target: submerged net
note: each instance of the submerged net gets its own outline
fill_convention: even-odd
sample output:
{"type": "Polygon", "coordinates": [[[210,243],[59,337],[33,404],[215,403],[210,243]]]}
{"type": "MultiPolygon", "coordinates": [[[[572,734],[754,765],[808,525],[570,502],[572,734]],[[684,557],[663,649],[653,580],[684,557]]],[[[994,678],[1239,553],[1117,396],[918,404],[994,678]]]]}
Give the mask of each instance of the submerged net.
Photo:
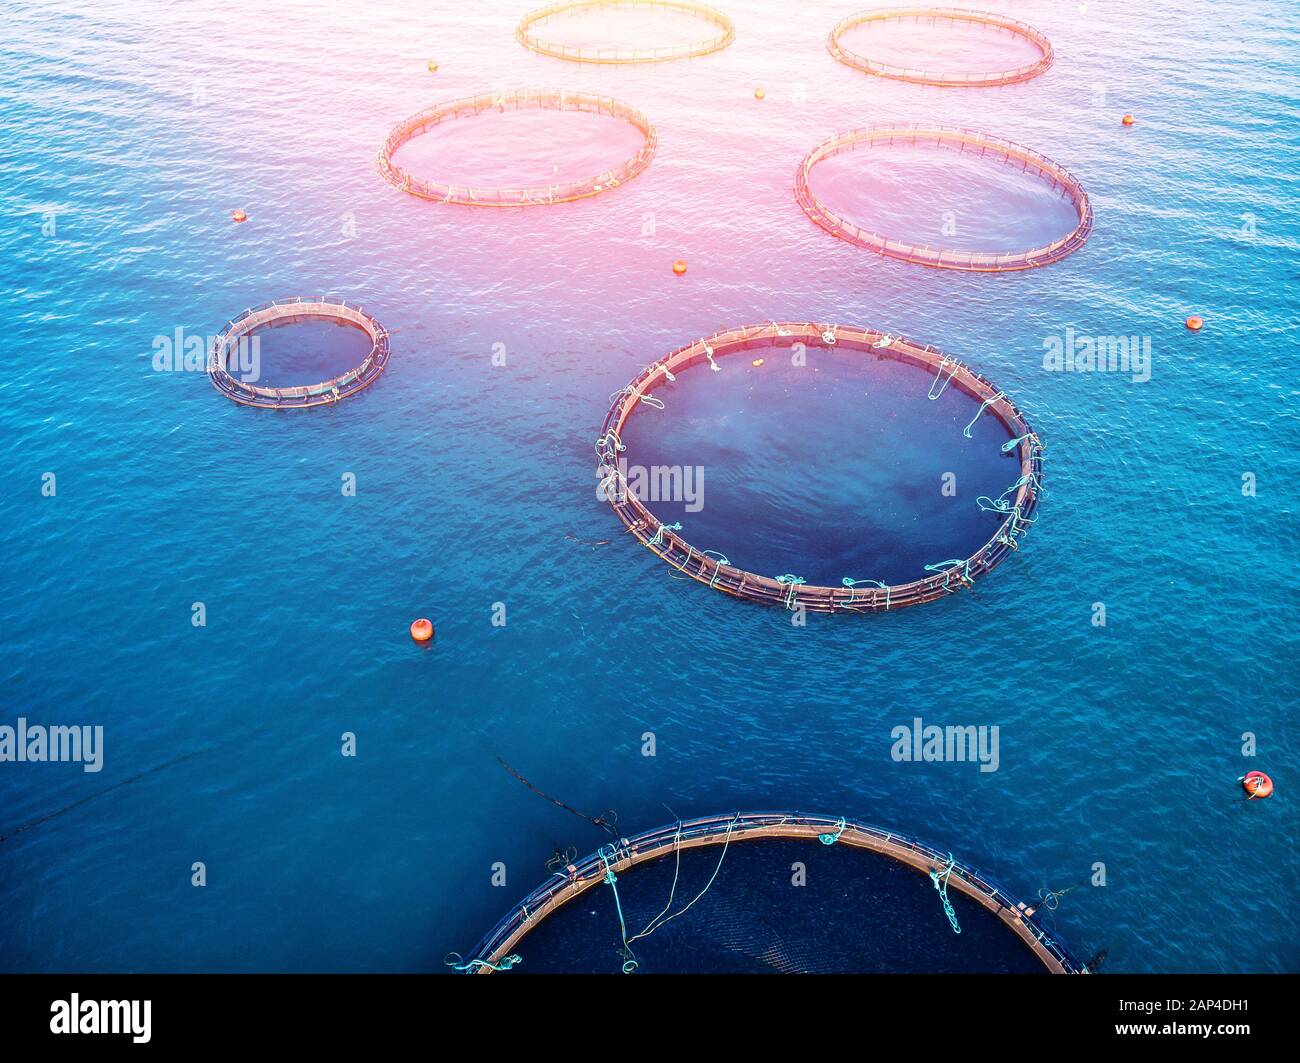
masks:
{"type": "Polygon", "coordinates": [[[1081,968],[1055,934],[1037,922],[1035,910],[1020,903],[982,873],[913,838],[841,818],[797,813],[748,813],[678,822],[613,844],[559,870],[502,919],[467,958],[455,957],[453,965],[464,971],[598,972],[915,972],[958,971],[1075,973],[1081,968]]]}
{"type": "Polygon", "coordinates": [[[361,308],[340,300],[294,297],[246,310],[227,324],[214,339],[208,360],[208,373],[215,387],[234,401],[244,405],[265,408],[308,408],[332,404],[361,391],[377,380],[386,367],[390,353],[389,333],[377,320],[361,308]],[[360,329],[370,338],[370,348],[358,365],[328,380],[310,385],[287,387],[263,386],[242,377],[239,368],[243,349],[257,330],[309,321],[323,321],[360,329]]]}
{"type": "Polygon", "coordinates": [[[1092,232],[1093,212],[1082,185],[1061,166],[1038,153],[997,137],[959,128],[912,124],[874,126],[838,134],[813,147],[796,171],[795,197],[807,215],[819,226],[835,236],[885,256],[932,267],[987,272],[1013,271],[1044,266],[1063,259],[1084,245],[1092,232]],[[1066,235],[1047,244],[1024,250],[985,252],[919,245],[864,229],[828,205],[812,191],[810,180],[815,167],[826,159],[846,152],[901,145],[911,147],[919,146],[968,153],[997,162],[1046,182],[1049,187],[1070,201],[1078,221],[1066,235]]]}
{"type": "Polygon", "coordinates": [[[377,166],[382,177],[400,191],[438,202],[495,207],[519,207],[569,202],[595,195],[616,187],[646,169],[657,150],[658,138],[655,129],[644,115],[616,99],[586,93],[543,89],[528,89],[480,96],[440,104],[412,116],[393,129],[378,155],[377,166]],[[535,109],[586,113],[618,119],[639,131],[644,139],[639,149],[628,159],[595,175],[539,185],[504,187],[433,181],[415,176],[393,161],[397,152],[404,145],[441,124],[460,119],[470,119],[484,114],[535,109]]]}
{"type": "Polygon", "coordinates": [[[845,18],[833,28],[826,44],[831,55],[840,62],[869,74],[914,83],[951,87],[977,87],[1005,85],[1026,81],[1046,71],[1053,63],[1053,50],[1049,39],[1039,31],[1021,21],[992,13],[944,8],[900,8],[870,11],[845,18]],[[865,29],[891,24],[942,25],[983,28],[1003,32],[1027,43],[1038,53],[1032,62],[1006,69],[978,71],[936,70],[892,64],[860,52],[846,44],[845,38],[865,29]]]}
{"type": "MultiPolygon", "coordinates": [[[[795,610],[864,612],[895,609],[940,598],[971,585],[1016,549],[1032,523],[1041,493],[1042,444],[1013,403],[990,382],[942,352],[900,337],[846,326],[772,323],[726,331],[688,345],[650,366],[614,397],[596,445],[603,497],[635,538],[682,575],[739,598],[795,610]],[[804,483],[819,472],[796,464],[796,476],[772,488],[756,483],[745,492],[743,475],[723,489],[740,496],[702,507],[712,515],[696,527],[710,528],[711,542],[693,536],[689,506],[669,509],[662,498],[648,498],[636,475],[647,464],[628,422],[644,405],[652,417],[667,406],[687,408],[690,424],[676,433],[707,442],[712,437],[744,458],[747,434],[733,392],[765,357],[786,360],[797,350],[807,364],[784,375],[789,388],[810,388],[812,402],[789,391],[779,405],[799,417],[799,424],[848,418],[852,406],[815,410],[818,359],[834,359],[858,373],[857,383],[907,385],[912,407],[937,411],[926,431],[948,433],[939,446],[983,451],[983,495],[967,481],[960,496],[943,497],[935,469],[907,470],[891,484],[869,479],[846,487],[830,473],[831,488],[818,495],[804,483]],[[874,522],[895,502],[884,497],[889,489],[905,498],[924,494],[932,517],[940,504],[948,509],[950,527],[935,536],[917,530],[918,513],[900,508],[902,531],[874,522]],[[732,382],[730,405],[701,412],[702,404],[675,400],[678,387],[704,394],[713,380],[732,382]],[[778,552],[764,549],[768,539],[778,544],[791,570],[760,573],[733,560],[749,534],[749,554],[770,565],[778,552]],[[922,557],[892,549],[896,544],[946,544],[951,554],[922,557]],[[824,544],[826,557],[792,556],[799,542],[824,544]],[[791,538],[788,529],[816,529],[818,537],[791,538]],[[678,384],[681,374],[693,367],[696,374],[678,384]]],[[[893,462],[921,419],[905,420],[873,440],[872,465],[893,462]]],[[[825,386],[851,403],[854,387],[825,386]]],[[[839,465],[866,465],[859,450],[839,465]]]]}
{"type": "Polygon", "coordinates": [[[711,7],[686,0],[578,0],[574,2],[553,4],[527,13],[516,28],[516,37],[524,46],[537,53],[576,62],[610,64],[626,64],[668,61],[706,55],[728,47],[736,37],[734,23],[726,14],[711,7]],[[611,15],[667,13],[679,14],[711,26],[711,35],[689,42],[647,47],[631,45],[601,45],[595,42],[580,41],[569,43],[559,39],[566,23],[572,23],[591,15],[611,15]]]}

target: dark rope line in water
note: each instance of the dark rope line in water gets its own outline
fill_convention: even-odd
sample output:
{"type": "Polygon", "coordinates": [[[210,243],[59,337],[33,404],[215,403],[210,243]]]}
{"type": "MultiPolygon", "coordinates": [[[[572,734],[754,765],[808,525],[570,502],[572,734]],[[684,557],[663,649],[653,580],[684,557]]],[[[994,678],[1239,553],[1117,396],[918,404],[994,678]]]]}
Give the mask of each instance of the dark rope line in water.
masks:
{"type": "Polygon", "coordinates": [[[0,834],[0,843],[18,834],[56,818],[97,798],[199,755],[200,751],[193,751],[137,774],[106,788],[99,790],[46,815],[15,828],[7,834],[0,834]]]}
{"type": "Polygon", "coordinates": [[[617,815],[611,808],[598,817],[594,817],[573,807],[546,793],[530,782],[497,754],[496,758],[502,767],[531,790],[557,806],[589,822],[612,835],[617,835],[617,815]]]}

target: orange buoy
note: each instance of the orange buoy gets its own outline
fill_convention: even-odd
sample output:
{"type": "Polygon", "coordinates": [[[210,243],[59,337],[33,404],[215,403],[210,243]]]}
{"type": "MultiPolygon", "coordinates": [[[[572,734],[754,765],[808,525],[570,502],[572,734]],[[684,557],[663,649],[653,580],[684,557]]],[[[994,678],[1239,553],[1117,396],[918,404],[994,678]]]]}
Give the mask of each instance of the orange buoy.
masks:
{"type": "Polygon", "coordinates": [[[244,210],[240,209],[236,209],[231,213],[232,220],[236,223],[242,223],[247,220],[248,216],[244,210]]]}
{"type": "Polygon", "coordinates": [[[435,60],[429,59],[427,65],[429,72],[436,72],[438,69],[438,64],[435,60]]]}
{"type": "Polygon", "coordinates": [[[412,638],[418,642],[426,642],[432,639],[434,634],[434,628],[432,622],[425,618],[419,618],[412,622],[410,626],[410,633],[412,638]]]}
{"type": "Polygon", "coordinates": [[[1248,795],[1248,799],[1264,799],[1273,795],[1274,785],[1269,775],[1259,771],[1250,771],[1242,780],[1242,786],[1248,795]]]}
{"type": "Polygon", "coordinates": [[[754,93],[755,98],[762,101],[765,97],[765,90],[760,86],[755,88],[754,93]]]}
{"type": "Polygon", "coordinates": [[[1198,315],[1188,316],[1185,322],[1187,328],[1192,331],[1200,331],[1204,325],[1204,321],[1202,317],[1198,315]]]}
{"type": "Polygon", "coordinates": [[[678,259],[674,261],[672,268],[674,273],[679,276],[685,274],[687,271],[687,262],[683,259],[678,259]]]}
{"type": "Polygon", "coordinates": [[[1133,126],[1135,122],[1135,117],[1131,114],[1125,114],[1122,118],[1122,124],[1127,127],[1133,126]]]}
{"type": "Polygon", "coordinates": [[[761,358],[757,358],[752,360],[751,365],[754,367],[760,367],[765,363],[765,359],[761,358]]]}

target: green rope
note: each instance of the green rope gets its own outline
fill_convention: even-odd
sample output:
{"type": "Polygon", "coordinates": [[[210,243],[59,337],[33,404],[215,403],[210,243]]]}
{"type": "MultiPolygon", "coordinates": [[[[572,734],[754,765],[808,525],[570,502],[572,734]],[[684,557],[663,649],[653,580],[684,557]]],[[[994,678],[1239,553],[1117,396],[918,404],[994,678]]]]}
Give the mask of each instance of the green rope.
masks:
{"type": "Polygon", "coordinates": [[[716,589],[715,585],[720,573],[720,565],[730,565],[729,559],[725,555],[720,552],[712,550],[703,550],[703,554],[712,556],[716,555],[718,564],[715,568],[714,574],[709,584],[710,589],[716,589]]]}
{"type": "Polygon", "coordinates": [[[935,888],[940,894],[945,913],[955,934],[961,934],[961,929],[947,893],[947,882],[955,864],[955,860],[950,852],[948,866],[941,874],[933,869],[929,870],[929,875],[935,888]]]}
{"type": "Polygon", "coordinates": [[[960,368],[960,363],[945,356],[939,363],[937,375],[931,385],[927,396],[929,400],[934,401],[940,398],[960,368]],[[937,394],[934,387],[939,384],[944,368],[944,367],[951,364],[952,368],[948,377],[939,388],[937,394]]]}
{"type": "Polygon", "coordinates": [[[666,525],[661,522],[655,535],[646,545],[652,547],[664,545],[663,534],[665,530],[679,531],[683,528],[680,522],[676,522],[670,525],[666,525]]]}
{"type": "Polygon", "coordinates": [[[839,839],[846,827],[846,821],[844,817],[841,817],[832,832],[818,834],[819,841],[824,845],[829,846],[835,844],[839,839]]]}
{"type": "Polygon", "coordinates": [[[953,574],[961,568],[960,577],[968,584],[973,581],[969,571],[970,560],[953,559],[924,566],[927,572],[945,571],[943,585],[944,591],[950,591],[950,581],[953,574]]]}
{"type": "Polygon", "coordinates": [[[793,610],[797,599],[797,586],[806,584],[806,579],[790,574],[775,577],[777,584],[787,585],[789,589],[786,596],[785,608],[789,610],[793,610]]]}
{"type": "Polygon", "coordinates": [[[1020,445],[1021,443],[1034,437],[1032,432],[1013,439],[1002,445],[1001,449],[1003,453],[1009,453],[1020,445]]]}
{"type": "Polygon", "coordinates": [[[604,864],[606,871],[604,882],[610,886],[613,893],[620,925],[624,956],[623,970],[625,974],[634,972],[639,965],[631,949],[628,941],[626,924],[617,887],[617,878],[610,864],[610,856],[617,860],[617,849],[611,844],[601,848],[598,854],[604,864]]]}
{"type": "Polygon", "coordinates": [[[985,410],[993,405],[998,401],[1005,398],[1005,393],[998,391],[992,398],[984,400],[976,414],[969,423],[963,430],[963,435],[968,439],[972,438],[971,429],[985,410]]]}
{"type": "Polygon", "coordinates": [[[452,952],[444,959],[444,963],[457,971],[462,972],[486,968],[496,972],[508,971],[513,967],[523,962],[519,954],[513,954],[504,958],[498,963],[484,960],[474,959],[467,961],[458,953],[452,952]]]}
{"type": "Polygon", "coordinates": [[[890,608],[892,591],[890,586],[883,581],[866,579],[861,579],[855,580],[848,577],[842,578],[842,585],[852,590],[851,596],[848,604],[853,604],[856,599],[856,591],[852,589],[858,584],[869,584],[884,589],[886,593],[885,608],[887,612],[890,608]]]}

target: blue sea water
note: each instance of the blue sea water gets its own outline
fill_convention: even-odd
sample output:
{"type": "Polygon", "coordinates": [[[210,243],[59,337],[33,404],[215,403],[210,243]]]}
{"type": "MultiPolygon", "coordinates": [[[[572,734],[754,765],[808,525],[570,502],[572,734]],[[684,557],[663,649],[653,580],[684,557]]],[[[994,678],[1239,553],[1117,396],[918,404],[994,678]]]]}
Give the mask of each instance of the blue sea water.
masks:
{"type": "MultiPolygon", "coordinates": [[[[1022,892],[1074,885],[1054,919],[1081,956],[1106,948],[1111,971],[1300,970],[1296,845],[1296,399],[1300,10],[1264,0],[993,4],[1049,33],[1058,59],[1046,76],[1008,89],[955,92],[870,79],[829,59],[823,42],[842,5],[735,0],[736,44],[703,60],[630,68],[580,67],[527,53],[511,37],[525,4],[86,3],[19,3],[0,28],[0,298],[10,343],[0,383],[1,526],[6,566],[0,605],[0,721],[103,725],[104,768],[0,762],[0,968],[8,970],[434,970],[539,882],[556,842],[593,850],[605,836],[527,791],[496,764],[498,753],[545,790],[587,811],[615,807],[627,832],[696,813],[778,806],[845,813],[925,837],[1022,892]],[[972,364],[1015,398],[1046,442],[1048,496],[1022,550],[970,593],[886,617],[811,617],[806,627],[679,579],[629,539],[595,493],[593,441],[611,394],[662,353],[717,328],[774,319],[864,324],[932,343],[972,364]],[[986,277],[912,267],[836,241],[807,220],[790,193],[795,166],[813,144],[837,131],[884,121],[949,121],[1011,138],[1062,162],[1088,189],[1098,222],[1087,247],[1046,270],[986,277]],[[650,169],[612,192],[556,210],[490,211],[420,202],[385,185],[372,162],[391,125],[435,101],[530,84],[599,91],[629,102],[654,120],[662,143],[650,169]],[[262,413],[231,404],[200,373],[154,369],[157,337],[214,334],[237,312],[276,297],[319,292],[359,301],[395,334],[389,371],[366,393],[324,412],[262,413]],[[890,731],[913,720],[1000,727],[1000,768],[894,762],[890,731]],[[1151,337],[1152,376],[1045,371],[1044,342],[1078,335],[1151,337]],[[1255,767],[1275,777],[1278,796],[1246,804],[1235,779],[1255,767]],[[406,625],[421,614],[438,625],[430,648],[413,646],[406,625]],[[357,757],[339,755],[343,732],[356,734],[357,757]]],[[[563,143],[532,141],[544,176],[567,158],[563,143]]],[[[962,191],[916,185],[940,216],[962,191]]],[[[750,486],[757,510],[799,479],[750,486]]],[[[1008,225],[956,212],[959,231],[1008,225]]]]}

